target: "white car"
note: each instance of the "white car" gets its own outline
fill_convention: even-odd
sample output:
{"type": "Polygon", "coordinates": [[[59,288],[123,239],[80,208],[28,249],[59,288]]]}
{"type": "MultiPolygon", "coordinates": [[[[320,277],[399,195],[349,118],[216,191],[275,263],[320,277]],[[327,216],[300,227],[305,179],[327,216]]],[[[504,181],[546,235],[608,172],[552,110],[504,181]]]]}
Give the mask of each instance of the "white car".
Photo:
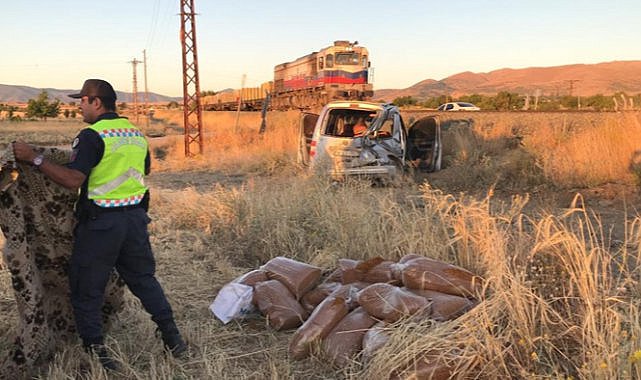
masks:
{"type": "Polygon", "coordinates": [[[327,173],[336,178],[351,176],[382,178],[398,177],[411,165],[419,170],[430,172],[440,170],[442,157],[440,122],[438,116],[430,116],[419,119],[406,129],[398,107],[391,104],[380,104],[368,102],[347,100],[331,102],[325,106],[319,114],[303,113],[300,128],[299,162],[321,172],[327,173]],[[359,132],[356,127],[362,123],[364,127],[359,132]]]}
{"type": "Polygon", "coordinates": [[[440,111],[480,111],[480,108],[471,103],[463,102],[451,102],[440,105],[437,110],[440,111]]]}

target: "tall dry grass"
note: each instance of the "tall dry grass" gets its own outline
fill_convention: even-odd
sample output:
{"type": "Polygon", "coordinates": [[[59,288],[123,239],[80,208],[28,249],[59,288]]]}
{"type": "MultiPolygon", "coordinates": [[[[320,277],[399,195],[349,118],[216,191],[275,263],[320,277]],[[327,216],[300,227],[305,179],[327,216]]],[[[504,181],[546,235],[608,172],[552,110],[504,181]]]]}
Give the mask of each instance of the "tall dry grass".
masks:
{"type": "Polygon", "coordinates": [[[46,121],[28,121],[18,122],[0,121],[0,146],[17,140],[21,140],[36,145],[41,145],[56,146],[65,145],[70,146],[72,140],[85,125],[80,120],[72,119],[55,119],[46,121]]]}
{"type": "MultiPolygon", "coordinates": [[[[618,113],[483,113],[473,118],[472,128],[465,126],[456,126],[445,133],[446,165],[462,167],[473,175],[458,179],[465,186],[476,183],[488,185],[497,183],[515,189],[548,183],[561,188],[581,188],[613,182],[620,183],[638,183],[641,146],[641,115],[637,112],[618,113]]],[[[451,115],[444,115],[445,119],[456,118],[451,115]]]]}
{"type": "MultiPolygon", "coordinates": [[[[266,121],[266,133],[259,134],[261,122],[260,113],[252,112],[242,112],[237,121],[236,112],[203,112],[202,129],[204,152],[195,156],[193,160],[185,160],[185,138],[176,136],[152,142],[152,152],[158,160],[156,168],[161,171],[211,169],[221,170],[226,172],[259,173],[275,173],[287,168],[296,157],[298,122],[298,112],[271,112],[266,121]]],[[[158,112],[155,117],[162,118],[168,124],[182,123],[182,113],[174,111],[158,112]]],[[[193,144],[189,150],[198,152],[198,144],[193,144]]]]}
{"type": "MultiPolygon", "coordinates": [[[[108,344],[122,365],[122,373],[109,378],[334,379],[384,379],[405,369],[425,354],[449,364],[457,378],[572,378],[576,379],[641,378],[641,330],[639,326],[639,260],[641,219],[635,215],[619,216],[625,235],[619,240],[612,240],[607,227],[578,198],[573,207],[558,213],[525,214],[527,195],[516,196],[506,204],[489,197],[479,199],[465,195],[454,196],[428,186],[409,185],[399,188],[373,188],[367,183],[348,181],[338,186],[327,179],[307,176],[293,165],[295,117],[282,114],[283,120],[268,126],[267,133],[259,139],[254,121],[233,134],[220,120],[206,127],[213,151],[191,160],[182,159],[182,141],[156,145],[166,155],[155,163],[160,179],[188,171],[200,176],[209,170],[245,174],[243,183],[224,182],[206,187],[177,186],[160,180],[153,182],[151,239],[158,261],[158,275],[175,309],[176,318],[192,349],[192,357],[182,362],[163,356],[159,340],[153,337],[153,325],[134,297],[109,335],[108,344]],[[341,258],[363,259],[378,256],[395,260],[412,251],[462,266],[483,276],[486,285],[477,307],[455,321],[441,323],[407,320],[388,327],[392,340],[368,363],[359,358],[347,369],[330,368],[322,356],[294,363],[287,356],[287,344],[292,332],[272,332],[261,318],[221,325],[207,309],[219,289],[228,281],[280,254],[329,269],[341,258]],[[296,174],[265,176],[255,173],[296,174]]],[[[579,161],[593,158],[586,141],[585,149],[569,149],[587,139],[596,139],[619,158],[618,146],[627,141],[598,130],[625,135],[638,127],[638,115],[623,116],[612,114],[611,121],[573,125],[569,129],[541,119],[528,120],[490,115],[476,122],[473,130],[449,130],[446,137],[455,147],[446,153],[451,171],[471,170],[476,179],[497,172],[512,186],[520,185],[524,174],[536,183],[555,181],[553,186],[575,186],[575,182],[564,182],[563,171],[572,168],[544,158],[561,151],[579,161]],[[532,165],[510,163],[510,158],[533,159],[532,165]],[[515,168],[522,168],[523,173],[508,175],[515,168]]],[[[55,358],[43,378],[68,379],[77,377],[89,361],[74,344],[55,358]]],[[[595,181],[629,181],[628,163],[622,158],[614,171],[577,164],[580,173],[600,173],[595,181]]],[[[0,272],[0,310],[7,315],[12,311],[9,273],[0,272]]],[[[4,355],[9,347],[8,339],[16,322],[9,317],[0,319],[0,350],[4,355]]],[[[93,362],[85,377],[99,380],[107,377],[93,362]]],[[[487,179],[468,188],[476,189],[497,183],[487,179]]],[[[623,158],[636,148],[632,142],[619,154],[623,158]]]]}

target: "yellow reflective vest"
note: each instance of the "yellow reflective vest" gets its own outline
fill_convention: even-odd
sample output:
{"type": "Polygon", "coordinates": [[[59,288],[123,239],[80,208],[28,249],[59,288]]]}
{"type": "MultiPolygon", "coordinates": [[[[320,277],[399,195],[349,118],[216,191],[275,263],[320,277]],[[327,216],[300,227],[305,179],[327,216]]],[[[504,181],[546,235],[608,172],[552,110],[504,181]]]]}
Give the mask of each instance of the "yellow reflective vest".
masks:
{"type": "Polygon", "coordinates": [[[102,139],[105,147],[102,159],[91,171],[88,182],[88,198],[100,207],[119,207],[139,204],[148,188],[144,185],[145,161],[148,150],[148,144],[141,131],[124,118],[101,120],[89,127],[98,133],[102,139]]]}

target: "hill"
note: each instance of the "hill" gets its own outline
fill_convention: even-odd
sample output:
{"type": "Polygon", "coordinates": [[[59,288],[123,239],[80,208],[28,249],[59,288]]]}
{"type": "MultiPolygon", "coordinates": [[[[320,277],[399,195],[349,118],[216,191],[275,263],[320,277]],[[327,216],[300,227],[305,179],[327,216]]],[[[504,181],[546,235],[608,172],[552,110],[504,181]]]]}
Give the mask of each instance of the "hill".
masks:
{"type": "Polygon", "coordinates": [[[578,64],[550,67],[535,67],[520,69],[505,68],[485,73],[462,72],[440,80],[428,79],[419,82],[410,87],[403,89],[383,89],[375,91],[375,99],[383,99],[389,101],[402,96],[411,96],[417,99],[446,95],[457,97],[462,95],[479,94],[491,95],[503,91],[534,95],[538,93],[542,95],[567,95],[590,96],[600,94],[608,95],[618,92],[625,92],[629,94],[641,93],[641,61],[615,61],[606,63],[592,64],[578,64]]]}
{"type": "MultiPolygon", "coordinates": [[[[79,89],[64,89],[42,88],[37,88],[25,86],[0,84],[0,102],[9,103],[26,103],[30,99],[35,99],[43,90],[47,91],[50,99],[57,99],[64,103],[70,102],[75,100],[66,95],[73,93],[77,93],[79,89]]],[[[149,102],[160,102],[181,101],[182,98],[166,96],[150,92],[149,97],[149,102]]],[[[133,98],[131,93],[116,91],[119,102],[132,102],[133,98]]],[[[144,93],[139,93],[139,101],[143,101],[144,93]]]]}

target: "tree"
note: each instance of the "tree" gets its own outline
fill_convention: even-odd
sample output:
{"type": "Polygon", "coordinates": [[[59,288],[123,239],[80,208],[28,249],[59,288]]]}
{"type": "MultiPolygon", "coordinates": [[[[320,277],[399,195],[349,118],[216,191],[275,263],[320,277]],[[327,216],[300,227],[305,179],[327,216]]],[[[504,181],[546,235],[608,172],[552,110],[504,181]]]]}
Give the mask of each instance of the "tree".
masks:
{"type": "Polygon", "coordinates": [[[37,99],[29,99],[28,103],[27,108],[26,116],[30,118],[36,117],[37,118],[44,119],[46,122],[47,117],[57,117],[59,113],[60,109],[60,103],[57,99],[51,102],[49,101],[49,97],[47,92],[43,90],[40,94],[37,99]]]}
{"type": "Polygon", "coordinates": [[[505,91],[500,91],[494,99],[494,109],[497,110],[505,111],[509,110],[522,109],[524,104],[524,99],[519,96],[518,94],[505,91]]]}
{"type": "Polygon", "coordinates": [[[397,97],[395,100],[394,98],[393,104],[400,107],[400,106],[413,105],[417,103],[415,99],[410,96],[405,96],[401,97],[397,97]]]}

